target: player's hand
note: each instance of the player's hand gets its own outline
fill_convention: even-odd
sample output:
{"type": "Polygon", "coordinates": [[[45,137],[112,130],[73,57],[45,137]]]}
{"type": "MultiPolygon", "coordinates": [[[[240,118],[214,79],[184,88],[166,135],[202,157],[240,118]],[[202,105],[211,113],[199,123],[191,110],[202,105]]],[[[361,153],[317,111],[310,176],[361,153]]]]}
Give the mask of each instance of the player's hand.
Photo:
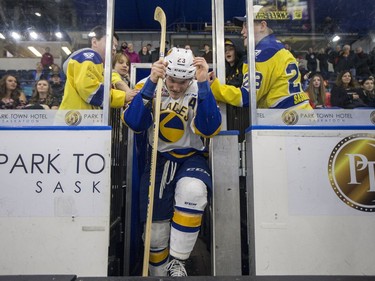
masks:
{"type": "Polygon", "coordinates": [[[193,61],[193,64],[196,68],[196,78],[198,82],[203,82],[208,80],[208,73],[209,67],[206,61],[203,57],[195,57],[193,61]]]}
{"type": "Polygon", "coordinates": [[[210,86],[216,78],[216,75],[214,71],[212,71],[208,73],[208,79],[210,86]]]}
{"type": "Polygon", "coordinates": [[[157,83],[158,79],[160,78],[164,79],[166,71],[167,62],[164,62],[163,59],[160,59],[154,63],[153,64],[151,70],[150,79],[153,83],[157,83]]]}

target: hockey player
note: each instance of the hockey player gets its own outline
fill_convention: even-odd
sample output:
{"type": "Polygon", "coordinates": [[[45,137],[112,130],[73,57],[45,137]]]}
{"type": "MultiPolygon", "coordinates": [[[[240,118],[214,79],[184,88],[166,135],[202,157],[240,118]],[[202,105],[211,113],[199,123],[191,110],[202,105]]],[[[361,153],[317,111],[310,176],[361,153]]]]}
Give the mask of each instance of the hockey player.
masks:
{"type": "MultiPolygon", "coordinates": [[[[104,94],[104,78],[103,74],[104,70],[104,64],[106,44],[106,29],[102,26],[96,26],[89,34],[91,48],[83,48],[73,53],[63,65],[64,71],[66,75],[66,80],[63,99],[59,109],[99,109],[102,107],[104,94]]],[[[111,101],[110,106],[116,108],[120,108],[125,105],[126,95],[124,91],[113,89],[110,92],[111,101]]],[[[114,35],[112,51],[116,50],[118,40],[114,35]]]]}
{"type": "MultiPolygon", "coordinates": [[[[256,94],[257,108],[288,108],[311,109],[308,96],[304,93],[300,82],[301,76],[298,67],[298,63],[292,54],[284,48],[283,44],[276,39],[271,28],[268,25],[272,16],[274,16],[270,10],[260,5],[254,5],[254,12],[255,65],[256,73],[256,94]]],[[[248,65],[246,61],[243,65],[243,71],[244,77],[241,87],[237,87],[229,85],[222,85],[216,77],[214,72],[210,72],[210,78],[211,88],[217,100],[223,102],[239,107],[245,107],[249,106],[249,90],[248,65]]],[[[246,17],[237,17],[234,19],[236,25],[242,26],[241,36],[243,36],[245,48],[247,46],[247,34],[248,34],[246,17]]]]}
{"type": "MultiPolygon", "coordinates": [[[[161,103],[158,153],[156,171],[153,217],[150,246],[150,263],[149,267],[151,276],[187,276],[184,264],[192,251],[197,239],[201,224],[203,212],[207,203],[207,189],[211,190],[211,176],[205,155],[207,151],[202,142],[202,138],[212,137],[220,131],[221,125],[221,116],[208,82],[208,65],[204,58],[200,57],[193,58],[192,51],[174,47],[168,53],[164,61],[160,60],[153,64],[150,76],[138,82],[143,86],[124,113],[124,121],[134,132],[142,132],[148,130],[149,144],[153,144],[153,100],[156,84],[159,78],[164,79],[161,103]]],[[[146,221],[150,175],[150,165],[146,165],[145,171],[141,178],[140,187],[140,205],[142,222],[146,221]]]]}

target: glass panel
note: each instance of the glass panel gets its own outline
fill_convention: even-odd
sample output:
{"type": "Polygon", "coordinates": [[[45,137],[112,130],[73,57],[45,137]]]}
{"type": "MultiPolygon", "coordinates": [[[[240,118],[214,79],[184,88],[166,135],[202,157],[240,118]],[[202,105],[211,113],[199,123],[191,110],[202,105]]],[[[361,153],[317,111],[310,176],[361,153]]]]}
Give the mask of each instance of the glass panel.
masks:
{"type": "MultiPolygon", "coordinates": [[[[89,31],[96,26],[100,25],[104,26],[104,42],[106,37],[107,0],[77,1],[68,0],[50,1],[46,0],[38,1],[17,1],[3,0],[0,10],[0,74],[2,78],[0,92],[0,126],[62,126],[71,125],[88,126],[103,125],[103,112],[100,107],[80,106],[90,101],[90,92],[94,93],[99,87],[99,82],[90,89],[86,88],[86,101],[80,101],[77,106],[69,106],[62,110],[57,110],[62,101],[64,86],[68,79],[63,70],[63,65],[71,53],[82,48],[90,47],[89,38],[89,31]],[[91,110],[80,110],[87,107],[91,110]]],[[[104,81],[102,67],[98,67],[97,80],[104,81]]],[[[82,87],[82,82],[72,88],[82,87]]],[[[102,55],[95,58],[100,60],[102,55]]],[[[101,104],[97,102],[92,104],[101,104]]],[[[95,99],[95,95],[91,100],[95,99]]]]}
{"type": "Polygon", "coordinates": [[[256,79],[257,125],[301,125],[322,126],[371,125],[375,124],[373,115],[375,95],[373,88],[374,60],[374,37],[372,27],[374,22],[373,13],[375,6],[375,1],[362,1],[360,4],[354,1],[280,0],[271,1],[253,0],[254,21],[253,26],[254,30],[256,79]],[[314,110],[307,109],[309,103],[314,110]]]}

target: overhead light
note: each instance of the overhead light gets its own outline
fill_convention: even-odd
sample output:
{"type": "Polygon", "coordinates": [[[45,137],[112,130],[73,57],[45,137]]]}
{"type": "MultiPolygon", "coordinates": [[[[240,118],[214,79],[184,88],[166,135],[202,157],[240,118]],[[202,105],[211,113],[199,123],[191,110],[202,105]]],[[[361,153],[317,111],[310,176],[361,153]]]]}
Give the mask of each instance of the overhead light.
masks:
{"type": "Polygon", "coordinates": [[[21,35],[17,32],[13,31],[12,30],[11,35],[15,40],[17,40],[21,39],[21,35]]]}
{"type": "Polygon", "coordinates": [[[59,31],[55,33],[55,35],[58,39],[62,39],[63,36],[61,32],[59,31]]]}
{"type": "Polygon", "coordinates": [[[37,12],[35,12],[35,15],[39,17],[41,17],[41,13],[37,12]]]}
{"type": "Polygon", "coordinates": [[[0,34],[0,39],[6,39],[4,35],[1,33],[0,34]]]}
{"type": "Polygon", "coordinates": [[[28,46],[28,48],[34,55],[38,57],[42,57],[42,55],[36,48],[32,46],[28,46]]]}
{"type": "Polygon", "coordinates": [[[30,31],[29,34],[31,38],[31,39],[35,40],[38,39],[38,34],[34,31],[30,31]]]}
{"type": "Polygon", "coordinates": [[[70,55],[71,53],[70,49],[67,47],[63,46],[62,48],[61,46],[62,50],[67,54],[65,55],[70,55]]]}
{"type": "Polygon", "coordinates": [[[332,38],[332,42],[336,42],[340,40],[342,38],[340,36],[336,35],[332,38]]]}

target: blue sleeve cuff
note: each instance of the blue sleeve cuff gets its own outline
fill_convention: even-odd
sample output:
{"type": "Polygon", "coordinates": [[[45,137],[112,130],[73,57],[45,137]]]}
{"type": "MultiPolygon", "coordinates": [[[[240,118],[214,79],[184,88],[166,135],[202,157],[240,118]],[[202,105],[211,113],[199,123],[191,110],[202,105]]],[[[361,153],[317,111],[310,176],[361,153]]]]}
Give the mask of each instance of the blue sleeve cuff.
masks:
{"type": "Polygon", "coordinates": [[[156,88],[157,83],[153,83],[150,79],[147,79],[146,82],[142,88],[140,92],[143,98],[149,100],[150,100],[154,97],[154,93],[156,88]]]}
{"type": "Polygon", "coordinates": [[[199,100],[204,100],[211,91],[208,81],[203,81],[205,82],[197,82],[198,88],[198,96],[199,100]]]}

